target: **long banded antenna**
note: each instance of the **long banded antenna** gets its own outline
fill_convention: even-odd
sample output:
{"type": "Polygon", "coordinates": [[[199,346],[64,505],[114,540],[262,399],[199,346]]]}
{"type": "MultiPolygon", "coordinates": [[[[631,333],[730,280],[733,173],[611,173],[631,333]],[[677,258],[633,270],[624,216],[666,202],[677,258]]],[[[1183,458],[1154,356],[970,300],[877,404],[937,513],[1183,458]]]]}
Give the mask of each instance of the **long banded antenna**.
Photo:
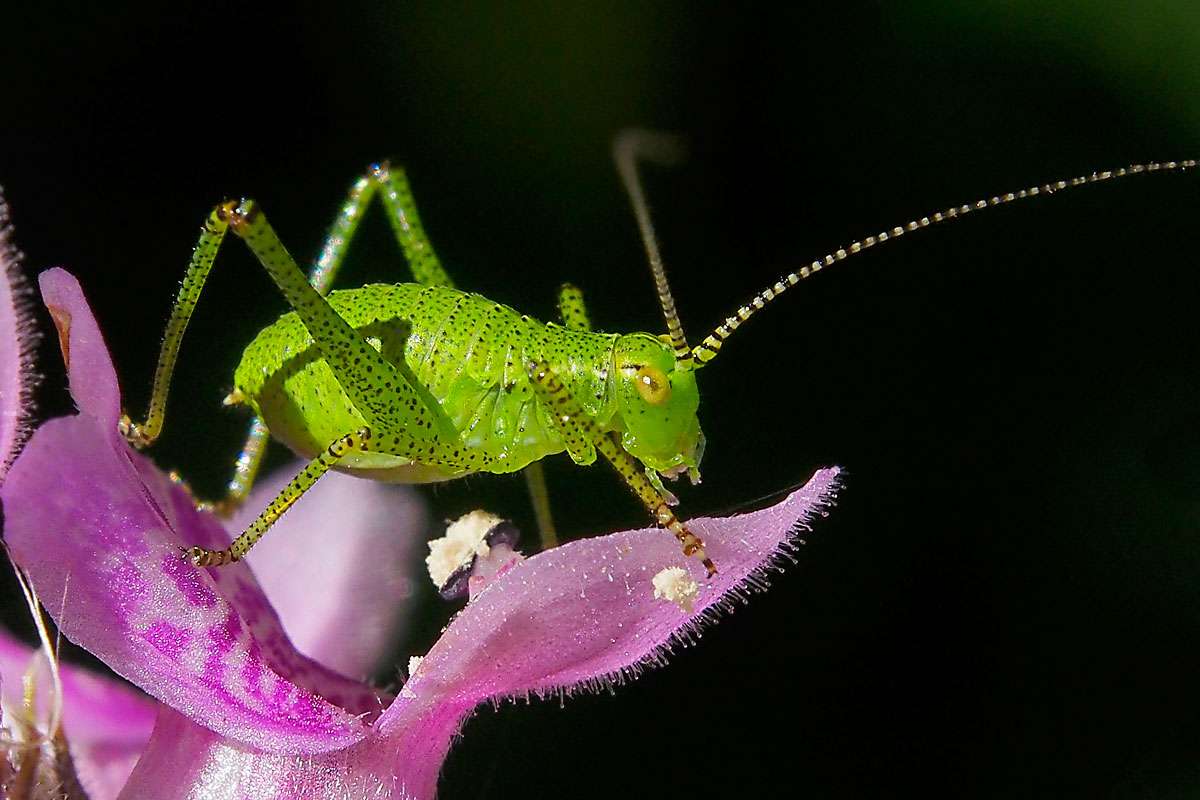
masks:
{"type": "Polygon", "coordinates": [[[683,147],[680,139],[672,135],[640,129],[625,129],[614,138],[613,155],[620,176],[631,201],[654,280],[657,293],[676,359],[676,369],[689,370],[693,367],[693,351],[688,345],[667,280],[648,209],[637,171],[637,159],[644,159],[664,165],[677,164],[683,157],[683,147]]]}
{"type": "Polygon", "coordinates": [[[692,351],[698,369],[715,358],[722,345],[739,326],[792,286],[827,267],[874,246],[941,222],[957,219],[973,212],[1044,194],[1052,194],[1068,188],[1092,184],[1136,174],[1185,170],[1197,166],[1197,159],[1136,164],[1119,169],[1101,172],[1045,184],[980,200],[972,204],[950,207],[929,216],[925,216],[842,247],[783,277],[757,294],[746,304],[741,306],[698,345],[692,351]]]}

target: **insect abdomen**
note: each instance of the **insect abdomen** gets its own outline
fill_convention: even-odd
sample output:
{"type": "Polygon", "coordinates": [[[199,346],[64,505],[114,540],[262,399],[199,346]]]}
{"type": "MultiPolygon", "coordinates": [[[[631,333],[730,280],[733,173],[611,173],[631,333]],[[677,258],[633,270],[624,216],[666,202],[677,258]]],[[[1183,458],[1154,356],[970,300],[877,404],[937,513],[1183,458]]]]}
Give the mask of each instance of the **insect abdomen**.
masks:
{"type": "MultiPolygon", "coordinates": [[[[576,332],[539,322],[481,296],[444,287],[398,284],[331,292],[328,299],[338,313],[395,364],[402,360],[440,405],[468,446],[485,450],[497,459],[489,471],[510,472],[564,448],[560,438],[536,401],[526,373],[527,363],[545,358],[569,383],[589,412],[605,419],[607,375],[615,336],[576,332]]],[[[279,439],[302,455],[312,455],[345,432],[365,423],[339,386],[295,313],[286,314],[262,332],[245,350],[234,383],[279,439]]],[[[403,481],[443,479],[458,476],[459,472],[399,470],[394,474],[381,474],[378,457],[370,463],[348,463],[348,470],[371,469],[374,477],[403,481]]]]}

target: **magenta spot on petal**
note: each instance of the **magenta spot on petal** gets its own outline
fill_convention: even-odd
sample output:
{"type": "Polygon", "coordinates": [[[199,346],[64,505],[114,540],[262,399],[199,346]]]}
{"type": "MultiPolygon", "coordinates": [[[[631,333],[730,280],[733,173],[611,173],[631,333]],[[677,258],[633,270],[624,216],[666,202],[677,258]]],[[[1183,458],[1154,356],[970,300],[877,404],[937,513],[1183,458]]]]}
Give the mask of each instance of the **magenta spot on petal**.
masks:
{"type": "Polygon", "coordinates": [[[168,554],[163,556],[162,565],[162,572],[169,577],[180,592],[190,604],[199,607],[208,608],[217,604],[217,598],[211,587],[206,584],[202,572],[185,561],[180,554],[168,554]]]}
{"type": "Polygon", "coordinates": [[[192,637],[192,632],[165,621],[158,621],[151,624],[143,634],[144,638],[156,649],[172,661],[178,662],[184,649],[188,646],[192,637]]]}
{"type": "Polygon", "coordinates": [[[276,707],[283,707],[291,691],[291,687],[286,683],[281,681],[275,684],[271,699],[271,706],[276,707]]]}
{"type": "Polygon", "coordinates": [[[214,684],[208,687],[214,692],[214,701],[230,708],[247,709],[245,702],[241,699],[237,697],[224,686],[214,684]]]}
{"type": "Polygon", "coordinates": [[[298,724],[318,729],[327,724],[329,716],[325,709],[316,702],[316,698],[311,695],[299,694],[294,697],[289,714],[298,724]]]}
{"type": "Polygon", "coordinates": [[[247,695],[264,702],[267,700],[262,691],[261,681],[265,671],[264,666],[260,660],[252,654],[242,666],[241,674],[247,695]]]}
{"type": "Polygon", "coordinates": [[[247,658],[243,671],[243,675],[253,682],[257,682],[261,676],[265,668],[262,657],[262,648],[256,640],[251,640],[247,649],[247,658]]]}
{"type": "Polygon", "coordinates": [[[208,628],[206,632],[209,643],[208,652],[214,656],[231,651],[237,642],[238,635],[242,629],[241,621],[235,612],[230,612],[223,622],[208,628]]]}
{"type": "Polygon", "coordinates": [[[225,672],[226,664],[220,644],[213,641],[213,637],[210,629],[209,636],[210,643],[207,649],[207,655],[204,665],[203,676],[206,684],[215,681],[219,683],[225,672]]]}

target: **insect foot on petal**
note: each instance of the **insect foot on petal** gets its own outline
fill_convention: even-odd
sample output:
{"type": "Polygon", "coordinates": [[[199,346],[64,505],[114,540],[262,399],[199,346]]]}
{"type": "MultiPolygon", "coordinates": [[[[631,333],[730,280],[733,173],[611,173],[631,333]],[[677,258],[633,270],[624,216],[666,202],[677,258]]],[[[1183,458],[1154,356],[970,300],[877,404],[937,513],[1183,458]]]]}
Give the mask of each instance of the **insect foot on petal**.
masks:
{"type": "Polygon", "coordinates": [[[146,433],[141,425],[134,423],[130,417],[126,414],[122,414],[118,422],[118,431],[126,440],[130,445],[139,450],[144,449],[152,444],[154,440],[146,433]]]}
{"type": "Polygon", "coordinates": [[[184,557],[193,567],[216,567],[234,563],[239,560],[228,548],[221,550],[212,550],[197,546],[192,546],[184,550],[184,557]]]}
{"type": "Polygon", "coordinates": [[[445,535],[429,542],[429,554],[426,558],[426,564],[430,577],[443,599],[454,600],[466,595],[473,600],[489,581],[523,559],[524,555],[513,549],[520,537],[519,531],[512,522],[481,510],[475,510],[449,523],[445,535]]]}

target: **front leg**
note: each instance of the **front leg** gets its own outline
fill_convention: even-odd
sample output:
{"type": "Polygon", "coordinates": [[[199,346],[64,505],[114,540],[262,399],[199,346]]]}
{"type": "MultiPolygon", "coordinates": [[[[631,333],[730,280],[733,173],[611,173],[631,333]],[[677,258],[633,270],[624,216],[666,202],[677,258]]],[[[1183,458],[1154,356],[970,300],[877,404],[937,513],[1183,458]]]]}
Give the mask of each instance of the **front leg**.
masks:
{"type": "Polygon", "coordinates": [[[213,550],[196,546],[186,550],[187,557],[196,567],[213,567],[234,563],[242,559],[280,517],[335,464],[350,453],[368,450],[372,436],[371,430],[365,427],[341,437],[315,458],[273,499],[258,517],[224,550],[213,550]]]}
{"type": "MultiPolygon", "coordinates": [[[[338,273],[364,213],[376,194],[380,194],[394,232],[417,282],[428,285],[453,285],[440,263],[423,230],[405,173],[399,169],[392,169],[385,163],[373,165],[365,175],[355,181],[329,230],[319,255],[309,272],[309,282],[320,295],[327,295],[338,273]]],[[[253,484],[267,450],[269,432],[263,421],[256,417],[251,422],[245,443],[236,462],[234,475],[227,485],[225,497],[216,503],[204,505],[223,515],[229,515],[244,502],[253,484]]],[[[238,403],[236,396],[230,396],[226,404],[238,403]]],[[[126,427],[133,433],[138,428],[130,422],[126,427]]]]}
{"type": "Polygon", "coordinates": [[[189,560],[198,567],[216,567],[240,561],[282,515],[330,469],[351,454],[369,452],[400,456],[416,463],[440,466],[470,473],[491,463],[491,457],[481,451],[466,449],[457,438],[450,440],[417,438],[406,428],[363,428],[338,438],[306,465],[296,477],[288,483],[253,522],[224,550],[211,550],[201,547],[191,547],[185,551],[189,560]]]}
{"type": "Polygon", "coordinates": [[[164,423],[167,397],[171,380],[184,334],[228,227],[229,226],[219,206],[211,212],[203,225],[199,240],[193,251],[190,263],[177,296],[164,334],[156,367],[146,420],[140,423],[123,414],[118,423],[119,430],[133,446],[141,449],[153,444],[160,434],[164,423]]]}
{"type": "Polygon", "coordinates": [[[642,502],[657,523],[671,532],[680,543],[686,556],[693,556],[701,560],[711,577],[717,573],[715,565],[706,555],[703,541],[689,530],[675,515],[665,498],[655,488],[646,475],[643,465],[623,448],[615,435],[602,431],[582,408],[545,361],[528,364],[528,372],[537,397],[547,410],[556,428],[563,437],[569,452],[586,444],[594,447],[610,462],[627,485],[642,502]]]}

